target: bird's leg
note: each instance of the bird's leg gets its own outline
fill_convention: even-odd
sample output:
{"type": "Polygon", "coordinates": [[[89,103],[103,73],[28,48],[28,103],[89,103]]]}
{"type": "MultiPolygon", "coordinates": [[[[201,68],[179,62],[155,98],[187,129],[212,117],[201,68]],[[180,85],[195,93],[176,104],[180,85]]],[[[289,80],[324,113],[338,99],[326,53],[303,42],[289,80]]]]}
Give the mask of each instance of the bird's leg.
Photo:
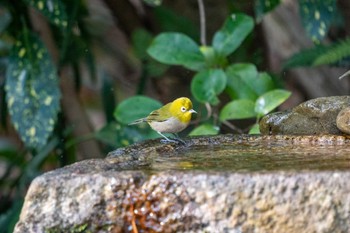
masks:
{"type": "Polygon", "coordinates": [[[185,141],[184,141],[179,137],[177,133],[173,133],[174,137],[175,135],[175,140],[183,144],[184,145],[186,145],[185,141]]]}
{"type": "Polygon", "coordinates": [[[163,143],[172,142],[177,143],[178,141],[171,139],[170,139],[161,133],[162,132],[157,131],[158,135],[159,134],[164,138],[166,139],[162,139],[161,142],[163,143]]]}

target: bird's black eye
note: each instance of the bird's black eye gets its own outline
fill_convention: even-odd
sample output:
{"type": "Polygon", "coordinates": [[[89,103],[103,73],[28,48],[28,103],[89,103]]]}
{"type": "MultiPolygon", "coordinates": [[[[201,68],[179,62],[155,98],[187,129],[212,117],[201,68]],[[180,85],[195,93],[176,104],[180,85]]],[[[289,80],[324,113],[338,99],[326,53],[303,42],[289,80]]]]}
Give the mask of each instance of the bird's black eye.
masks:
{"type": "Polygon", "coordinates": [[[186,108],[182,106],[181,109],[182,112],[186,112],[186,108]]]}

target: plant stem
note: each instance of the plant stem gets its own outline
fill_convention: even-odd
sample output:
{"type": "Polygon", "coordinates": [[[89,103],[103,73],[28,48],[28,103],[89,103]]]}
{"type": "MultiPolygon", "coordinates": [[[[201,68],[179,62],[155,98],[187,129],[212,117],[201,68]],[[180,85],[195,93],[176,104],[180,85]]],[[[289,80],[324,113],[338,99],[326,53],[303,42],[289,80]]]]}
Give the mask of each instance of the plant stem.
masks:
{"type": "Polygon", "coordinates": [[[205,46],[206,44],[206,31],[205,12],[203,0],[198,0],[198,4],[200,17],[200,38],[201,44],[205,46]]]}

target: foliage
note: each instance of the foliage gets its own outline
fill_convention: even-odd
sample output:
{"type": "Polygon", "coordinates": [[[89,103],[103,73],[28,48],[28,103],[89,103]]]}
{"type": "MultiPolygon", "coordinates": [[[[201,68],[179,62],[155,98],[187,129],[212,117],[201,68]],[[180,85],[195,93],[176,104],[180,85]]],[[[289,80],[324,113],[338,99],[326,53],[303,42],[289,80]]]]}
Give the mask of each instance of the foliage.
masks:
{"type": "Polygon", "coordinates": [[[7,106],[13,123],[15,128],[19,133],[23,141],[28,148],[39,149],[43,147],[46,143],[48,138],[53,131],[59,109],[60,91],[58,85],[58,79],[56,69],[46,48],[37,36],[31,34],[25,29],[22,35],[20,35],[11,50],[9,58],[9,63],[6,73],[6,83],[5,88],[7,95],[7,106]]]}
{"type": "Polygon", "coordinates": [[[265,14],[271,11],[277,6],[280,4],[280,0],[255,0],[255,11],[256,19],[259,23],[260,22],[265,14]]]}
{"type": "MultiPolygon", "coordinates": [[[[270,76],[266,73],[259,73],[253,64],[229,64],[229,57],[242,43],[245,38],[250,34],[254,26],[253,19],[245,14],[238,13],[230,15],[220,29],[214,34],[211,46],[200,46],[193,40],[184,34],[172,32],[162,33],[154,38],[147,51],[149,55],[158,61],[170,65],[177,65],[182,66],[196,72],[191,83],[191,91],[195,99],[199,102],[212,107],[219,105],[220,101],[220,95],[224,92],[231,97],[232,101],[225,105],[218,114],[220,122],[215,124],[211,123],[215,118],[218,113],[214,112],[206,119],[202,119],[203,123],[191,132],[190,135],[195,135],[218,134],[220,125],[228,120],[239,119],[254,118],[258,119],[274,109],[288,98],[290,93],[286,91],[276,89],[270,76]]],[[[125,104],[128,100],[120,104],[131,106],[131,104],[125,104]]],[[[143,116],[147,116],[149,112],[145,112],[143,116]]],[[[254,132],[256,132],[256,126],[254,125],[254,132]]],[[[136,106],[131,109],[138,109],[136,106]]],[[[120,118],[118,122],[123,122],[120,118]]]]}
{"type": "MultiPolygon", "coordinates": [[[[136,95],[117,104],[115,102],[113,78],[96,67],[92,42],[101,39],[93,34],[87,19],[86,2],[81,0],[21,0],[15,1],[3,0],[0,6],[0,75],[7,77],[0,84],[2,126],[11,130],[7,123],[7,113],[24,146],[20,148],[0,139],[0,158],[7,168],[0,180],[0,187],[9,203],[0,201],[0,228],[10,233],[18,218],[26,189],[31,180],[42,172],[44,166],[49,169],[74,162],[76,158],[75,145],[85,139],[97,139],[110,149],[125,146],[138,141],[159,136],[145,124],[129,126],[127,124],[137,118],[145,117],[149,112],[161,106],[160,102],[143,96],[146,84],[150,78],[161,76],[171,65],[181,66],[193,72],[190,88],[196,109],[201,109],[196,126],[189,135],[209,135],[218,134],[223,127],[238,119],[251,119],[252,125],[248,133],[259,133],[257,122],[261,117],[274,109],[287,99],[290,93],[277,88],[273,80],[268,73],[258,71],[255,65],[242,60],[237,63],[232,62],[232,57],[241,49],[254,28],[253,18],[241,13],[236,13],[229,16],[218,31],[211,36],[212,40],[209,45],[200,45],[195,41],[199,37],[197,28],[185,18],[162,6],[154,8],[154,16],[162,33],[154,37],[147,27],[135,29],[130,37],[131,41],[130,58],[120,57],[130,63],[138,62],[141,68],[140,82],[137,86],[136,95]],[[72,138],[72,128],[65,124],[65,111],[60,109],[60,100],[64,94],[60,93],[58,73],[64,64],[73,67],[76,89],[77,93],[82,82],[79,66],[85,65],[93,82],[100,77],[101,95],[107,123],[99,130],[90,135],[81,135],[81,138],[72,138]],[[54,47],[59,48],[56,58],[41,40],[45,35],[40,34],[35,30],[29,12],[34,9],[44,16],[52,33],[54,47]]],[[[320,18],[309,1],[299,1],[304,4],[300,13],[305,15],[303,22],[311,36],[321,40],[324,33],[315,29],[322,26],[327,31],[331,21],[327,21],[334,13],[330,7],[319,10],[320,18]],[[308,17],[306,9],[316,17],[308,17]]],[[[257,20],[277,6],[280,0],[256,0],[255,10],[257,14],[257,20]]],[[[342,46],[347,46],[345,42],[336,49],[341,57],[348,56],[342,46]]],[[[161,5],[161,0],[145,0],[149,5],[156,6],[161,5]]],[[[327,1],[333,8],[335,1],[327,1]]],[[[327,62],[320,57],[318,63],[327,62]]],[[[328,55],[327,59],[336,60],[328,55]]],[[[325,8],[326,4],[318,3],[325,8]]]]}
{"type": "Polygon", "coordinates": [[[348,66],[349,62],[347,61],[350,56],[350,39],[345,39],[334,43],[330,45],[319,45],[309,49],[300,52],[294,55],[290,58],[288,60],[284,65],[285,69],[303,66],[308,66],[331,65],[340,65],[344,66],[344,65],[348,66]]]}
{"type": "MultiPolygon", "coordinates": [[[[60,100],[62,95],[60,90],[58,72],[61,64],[68,64],[73,66],[83,58],[90,57],[86,50],[88,43],[88,36],[84,33],[83,18],[85,6],[82,5],[80,0],[69,1],[63,0],[48,1],[44,0],[29,0],[9,1],[5,0],[0,3],[0,96],[1,102],[0,115],[2,126],[1,133],[11,134],[13,130],[8,123],[12,124],[24,146],[13,145],[1,136],[0,143],[0,162],[5,171],[1,173],[0,182],[0,226],[1,232],[11,232],[18,218],[23,201],[23,197],[30,182],[38,175],[42,173],[43,166],[52,167],[62,166],[75,160],[75,154],[70,152],[75,143],[66,143],[70,138],[71,129],[62,124],[62,115],[60,115],[60,100]],[[40,12],[48,23],[49,30],[53,35],[53,47],[59,48],[57,57],[53,58],[48,49],[42,40],[42,36],[34,29],[34,25],[41,24],[31,18],[30,11],[40,12]],[[76,35],[74,30],[80,29],[81,35],[76,35]],[[74,52],[74,59],[69,55],[74,52]],[[70,48],[83,48],[82,50],[70,48]],[[66,7],[68,2],[70,7],[66,7]]],[[[93,67],[93,62],[90,58],[89,67],[93,67]]]]}
{"type": "Polygon", "coordinates": [[[300,13],[303,25],[307,33],[316,45],[315,47],[306,49],[295,54],[285,62],[284,67],[286,69],[303,66],[304,67],[324,65],[333,65],[349,67],[350,49],[350,45],[349,38],[342,39],[327,45],[321,43],[323,39],[327,34],[330,27],[335,21],[339,14],[336,3],[336,0],[330,0],[324,1],[318,0],[314,1],[308,0],[299,0],[300,8],[300,13]]]}
{"type": "Polygon", "coordinates": [[[307,33],[314,42],[318,43],[325,37],[332,22],[332,21],[338,13],[336,6],[336,0],[299,0],[300,10],[300,14],[302,21],[304,27],[307,33]]]}
{"type": "MultiPolygon", "coordinates": [[[[308,36],[316,43],[320,43],[327,33],[331,25],[336,18],[339,13],[337,9],[336,0],[298,0],[299,6],[299,12],[302,22],[304,28],[308,36]]],[[[282,1],[278,0],[255,0],[255,12],[257,21],[261,21],[264,15],[277,7],[282,1]]]]}

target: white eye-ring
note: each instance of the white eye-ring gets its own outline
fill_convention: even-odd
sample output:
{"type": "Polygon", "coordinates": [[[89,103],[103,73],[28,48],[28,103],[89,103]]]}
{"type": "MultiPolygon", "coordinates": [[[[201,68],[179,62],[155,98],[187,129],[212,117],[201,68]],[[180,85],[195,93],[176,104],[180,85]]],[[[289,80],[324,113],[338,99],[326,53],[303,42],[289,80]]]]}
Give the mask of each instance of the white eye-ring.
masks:
{"type": "Polygon", "coordinates": [[[186,112],[186,108],[183,106],[182,105],[181,110],[182,112],[186,112]]]}

